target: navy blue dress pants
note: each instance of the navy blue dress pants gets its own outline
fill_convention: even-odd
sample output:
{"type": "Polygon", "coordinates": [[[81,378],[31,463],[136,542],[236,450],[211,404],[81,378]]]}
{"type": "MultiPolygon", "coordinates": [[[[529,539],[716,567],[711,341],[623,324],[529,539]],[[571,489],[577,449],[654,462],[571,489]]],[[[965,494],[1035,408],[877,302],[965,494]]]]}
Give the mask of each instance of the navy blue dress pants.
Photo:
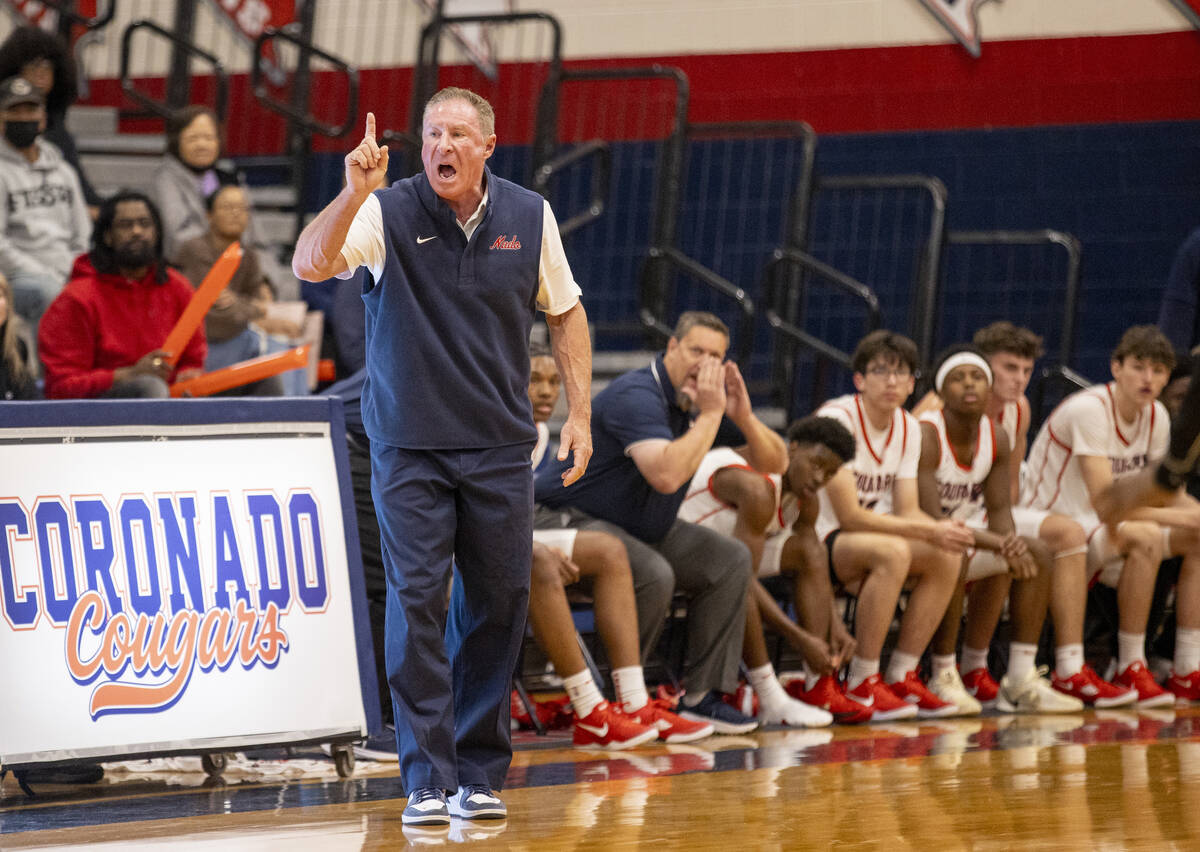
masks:
{"type": "Polygon", "coordinates": [[[424,786],[451,790],[477,783],[501,790],[511,758],[510,703],[511,680],[526,623],[532,551],[532,442],[495,448],[467,450],[406,450],[372,442],[372,492],[379,521],[382,552],[388,587],[386,613],[386,666],[393,705],[402,779],[407,792],[424,786]],[[447,615],[446,586],[453,569],[454,583],[447,615]]]}

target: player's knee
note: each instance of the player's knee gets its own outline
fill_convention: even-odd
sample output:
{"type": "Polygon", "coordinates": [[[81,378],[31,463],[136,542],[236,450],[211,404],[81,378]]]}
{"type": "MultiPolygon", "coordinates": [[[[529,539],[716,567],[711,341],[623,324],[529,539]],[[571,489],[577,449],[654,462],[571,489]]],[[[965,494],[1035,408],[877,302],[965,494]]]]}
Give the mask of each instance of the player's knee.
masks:
{"type": "Polygon", "coordinates": [[[884,569],[891,573],[898,573],[902,576],[906,576],[912,562],[912,552],[907,540],[897,536],[888,536],[881,540],[876,548],[874,563],[878,569],[884,569]]]}
{"type": "Polygon", "coordinates": [[[1058,515],[1050,515],[1044,519],[1039,530],[1039,539],[1044,542],[1054,554],[1079,550],[1087,545],[1087,536],[1081,525],[1067,517],[1058,515]]]}
{"type": "Polygon", "coordinates": [[[535,547],[533,553],[531,576],[531,587],[541,589],[562,585],[561,577],[558,571],[553,558],[546,549],[535,547]]]}
{"type": "Polygon", "coordinates": [[[1156,523],[1152,521],[1132,521],[1122,525],[1119,533],[1122,544],[1127,556],[1140,556],[1155,565],[1162,560],[1163,556],[1162,528],[1156,523]]]}

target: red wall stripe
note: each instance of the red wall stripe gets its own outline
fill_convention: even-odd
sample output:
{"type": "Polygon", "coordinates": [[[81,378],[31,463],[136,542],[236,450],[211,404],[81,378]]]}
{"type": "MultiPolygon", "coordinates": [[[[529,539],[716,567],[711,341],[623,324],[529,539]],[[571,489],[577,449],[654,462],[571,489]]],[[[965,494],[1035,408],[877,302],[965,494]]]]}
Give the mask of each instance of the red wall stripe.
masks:
{"type": "MultiPolygon", "coordinates": [[[[570,68],[607,68],[661,64],[680,67],[690,80],[692,122],[802,119],[820,133],[879,132],[1200,119],[1200,32],[1184,31],[1160,34],[984,42],[982,59],[974,60],[956,44],[766,53],[615,58],[569,62],[570,68]]],[[[665,132],[670,93],[655,87],[650,109],[628,109],[629,89],[624,83],[590,84],[575,97],[586,119],[563,121],[566,138],[602,137],[612,140],[654,138],[665,132]]],[[[530,141],[539,76],[532,67],[504,67],[500,87],[480,87],[498,105],[498,134],[505,145],[530,141]]],[[[407,120],[411,69],[370,69],[362,71],[362,111],[375,110],[381,126],[402,130],[407,120]]],[[[232,79],[232,115],[255,115],[253,133],[230,133],[231,154],[277,152],[284,144],[283,120],[254,106],[245,74],[232,79]]],[[[317,74],[312,88],[335,113],[344,88],[324,74],[317,74]]],[[[96,80],[91,103],[122,104],[120,90],[115,80],[96,80]]],[[[125,130],[158,132],[161,122],[125,122],[125,130]]],[[[340,140],[320,140],[319,149],[341,151],[357,130],[340,140]]],[[[443,81],[464,77],[462,70],[447,69],[443,81]]],[[[202,78],[196,82],[197,100],[209,86],[202,78]]],[[[161,80],[138,83],[161,89],[161,80]]],[[[576,109],[568,92],[565,111],[576,109]]]]}

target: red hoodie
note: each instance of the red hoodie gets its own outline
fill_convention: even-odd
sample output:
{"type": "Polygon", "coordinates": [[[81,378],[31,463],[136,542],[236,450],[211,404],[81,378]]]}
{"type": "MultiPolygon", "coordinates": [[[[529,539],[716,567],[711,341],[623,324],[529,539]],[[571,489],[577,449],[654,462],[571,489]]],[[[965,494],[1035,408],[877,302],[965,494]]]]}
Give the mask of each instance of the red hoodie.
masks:
{"type": "MultiPolygon", "coordinates": [[[[145,355],[161,346],[195,292],[187,280],[171,268],[163,285],[155,282],[152,268],[142,280],[132,280],[117,274],[99,274],[86,254],[77,257],[68,283],[47,309],[40,322],[38,334],[39,355],[45,370],[45,394],[48,399],[96,398],[111,388],[115,369],[132,365],[145,355]]],[[[203,367],[207,348],[202,323],[186,346],[177,366],[177,371],[203,367]]]]}

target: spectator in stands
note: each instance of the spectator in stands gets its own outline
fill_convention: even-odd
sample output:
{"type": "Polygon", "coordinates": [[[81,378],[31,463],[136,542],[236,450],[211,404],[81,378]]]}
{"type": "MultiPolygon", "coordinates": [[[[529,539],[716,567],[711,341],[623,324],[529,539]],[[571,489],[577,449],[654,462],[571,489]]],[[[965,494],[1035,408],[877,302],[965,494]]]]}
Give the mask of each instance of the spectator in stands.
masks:
{"type": "Polygon", "coordinates": [[[535,528],[568,527],[609,532],[624,542],[633,572],[643,653],[656,646],[676,586],[688,597],[688,659],[682,682],[687,691],[681,706],[684,718],[712,723],[717,733],[746,733],[759,724],[725,703],[719,694],[737,690],[746,598],[751,578],[751,555],[743,543],[675,517],[689,484],[727,414],[746,436],[753,465],[762,471],[781,472],[787,461],[783,441],[753,414],[744,382],[735,364],[724,362],[729,340],[728,328],[714,314],[689,311],[680,316],[666,350],[645,368],[624,374],[602,391],[593,402],[595,452],[588,476],[567,490],[560,479],[569,462],[553,462],[536,478],[535,499],[542,504],[535,516],[535,528]]]}
{"type": "Polygon", "coordinates": [[[43,139],[55,145],[78,174],[90,214],[94,217],[101,201],[81,165],[74,138],[66,126],[66,112],[78,96],[76,67],[69,48],[58,35],[34,26],[24,26],[14,30],[0,46],[0,80],[19,75],[33,85],[45,98],[47,121],[43,139]]]}
{"type": "Polygon", "coordinates": [[[78,255],[86,251],[92,227],[78,176],[56,148],[40,139],[46,125],[45,101],[40,91],[19,75],[0,82],[0,111],[4,140],[0,144],[0,262],[0,274],[6,275],[12,287],[17,312],[34,326],[51,300],[60,292],[78,255]]]}
{"type": "Polygon", "coordinates": [[[219,162],[221,147],[219,124],[215,113],[206,106],[188,106],[167,120],[167,154],[153,175],[154,198],[163,214],[163,239],[165,256],[170,260],[177,260],[182,246],[187,240],[203,235],[208,228],[205,200],[223,186],[238,184],[238,176],[230,166],[219,162]]]}
{"type": "Polygon", "coordinates": [[[758,698],[758,720],[767,724],[807,725],[814,719],[813,707],[825,711],[841,723],[868,721],[874,710],[846,697],[835,685],[836,672],[852,656],[855,643],[835,609],[826,550],[814,532],[821,488],[855,453],[855,440],[848,430],[834,419],[809,416],[788,428],[788,469],[782,474],[765,474],[752,469],[746,448],[719,447],[708,452],[694,476],[678,516],[744,542],[753,556],[757,576],[748,595],[742,656],[749,684],[758,698]],[[764,621],[804,656],[806,670],[813,673],[814,689],[805,689],[805,678],[786,689],[773,670],[763,631],[764,621]],[[783,575],[792,580],[794,608],[803,627],[792,621],[758,579],[783,575]]]}
{"type": "Polygon", "coordinates": [[[6,279],[0,274],[0,401],[27,400],[37,398],[36,382],[29,368],[28,347],[19,332],[21,320],[13,308],[12,291],[6,279]]]}
{"type": "MultiPolygon", "coordinates": [[[[269,282],[262,271],[257,250],[252,245],[242,244],[243,255],[231,281],[206,315],[205,328],[208,343],[207,370],[219,369],[266,353],[269,347],[263,335],[272,334],[292,339],[301,332],[291,321],[266,316],[273,292],[269,282]]],[[[245,190],[237,184],[229,184],[218,188],[205,199],[208,227],[204,233],[184,242],[178,251],[177,266],[194,287],[198,287],[222,253],[234,242],[242,240],[249,220],[249,203],[245,190]]],[[[271,377],[249,388],[238,389],[239,395],[283,395],[284,389],[280,377],[271,377]]]]}
{"type": "MultiPolygon", "coordinates": [[[[153,196],[164,216],[164,253],[168,260],[177,261],[182,245],[188,240],[203,234],[209,226],[205,200],[220,187],[241,183],[241,178],[230,162],[221,160],[221,130],[216,114],[206,106],[193,105],[182,109],[167,121],[167,153],[153,176],[153,196]]],[[[289,300],[299,297],[299,284],[290,272],[278,262],[251,212],[245,226],[242,241],[244,246],[251,246],[259,251],[259,263],[281,297],[289,300]]]]}
{"type": "Polygon", "coordinates": [[[102,204],[90,252],[78,258],[67,285],[47,310],[38,333],[39,352],[45,371],[45,385],[47,398],[128,398],[168,396],[168,383],[198,373],[204,363],[206,344],[202,327],[195,330],[174,368],[161,347],[194,293],[185,277],[168,267],[162,252],[162,234],[158,210],[146,195],[124,190],[102,204]]]}

